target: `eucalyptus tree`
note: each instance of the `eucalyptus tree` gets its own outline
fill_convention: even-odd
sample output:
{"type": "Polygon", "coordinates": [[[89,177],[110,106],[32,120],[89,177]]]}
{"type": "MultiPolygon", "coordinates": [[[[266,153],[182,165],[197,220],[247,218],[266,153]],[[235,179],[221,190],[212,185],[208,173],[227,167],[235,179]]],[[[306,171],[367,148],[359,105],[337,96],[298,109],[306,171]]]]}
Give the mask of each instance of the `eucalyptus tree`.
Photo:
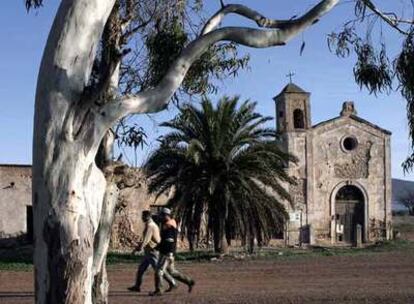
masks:
{"type": "MultiPolygon", "coordinates": [[[[33,198],[34,214],[36,303],[90,303],[94,301],[106,302],[105,274],[98,278],[102,284],[93,286],[103,269],[109,235],[106,227],[110,226],[117,194],[116,184],[107,182],[103,173],[103,166],[98,167],[95,160],[100,146],[103,157],[103,164],[107,160],[113,138],[108,131],[127,116],[164,110],[180,89],[198,93],[200,87],[209,88],[208,76],[222,72],[215,64],[221,42],[231,42],[221,47],[231,52],[236,44],[259,48],[285,45],[293,38],[315,23],[338,4],[339,0],[322,0],[300,17],[282,20],[270,19],[244,5],[221,3],[220,9],[209,18],[199,20],[200,30],[184,38],[176,26],[183,28],[183,16],[187,15],[183,9],[190,2],[183,0],[61,0],[44,51],[38,77],[35,106],[33,153],[33,198]],[[229,14],[235,14],[256,22],[257,28],[236,27],[221,27],[220,23],[229,14]],[[143,46],[147,55],[139,56],[143,46]]],[[[409,90],[405,94],[410,100],[412,84],[410,68],[412,49],[408,38],[399,69],[404,71],[399,74],[400,83],[409,90]]],[[[395,29],[404,21],[396,15],[387,15],[378,10],[370,0],[355,0],[354,3],[385,21],[395,29]]],[[[246,61],[225,51],[219,62],[234,72],[246,61]]],[[[42,0],[26,0],[27,8],[42,6],[42,0]]],[[[200,7],[202,0],[195,0],[193,7],[200,7]]]]}
{"type": "Polygon", "coordinates": [[[338,56],[345,58],[354,53],[356,60],[353,70],[355,81],[362,88],[366,88],[370,94],[388,93],[394,90],[400,91],[403,97],[407,102],[407,117],[411,142],[411,153],[402,165],[405,172],[411,172],[414,168],[414,45],[414,1],[408,0],[383,2],[370,0],[353,0],[355,18],[344,20],[340,30],[334,31],[328,35],[328,45],[332,52],[338,56]],[[401,41],[401,47],[392,50],[387,43],[391,41],[401,41]]]}
{"type": "MultiPolygon", "coordinates": [[[[172,129],[161,140],[160,147],[152,153],[144,167],[149,180],[149,191],[158,195],[172,192],[168,203],[182,222],[190,241],[194,240],[194,235],[199,236],[202,224],[202,216],[206,214],[208,224],[207,231],[212,231],[215,251],[222,253],[226,250],[225,239],[226,227],[231,227],[233,232],[245,239],[251,240],[264,238],[268,239],[282,230],[287,216],[282,200],[291,201],[291,197],[283,185],[295,182],[287,173],[287,163],[296,160],[293,156],[281,151],[276,140],[276,130],[265,126],[272,117],[264,117],[255,111],[256,103],[245,101],[238,106],[238,98],[223,97],[215,107],[209,99],[203,99],[200,108],[190,104],[186,104],[180,108],[180,113],[172,120],[160,125],[172,129]]],[[[249,250],[253,250],[252,242],[249,250]]]]}

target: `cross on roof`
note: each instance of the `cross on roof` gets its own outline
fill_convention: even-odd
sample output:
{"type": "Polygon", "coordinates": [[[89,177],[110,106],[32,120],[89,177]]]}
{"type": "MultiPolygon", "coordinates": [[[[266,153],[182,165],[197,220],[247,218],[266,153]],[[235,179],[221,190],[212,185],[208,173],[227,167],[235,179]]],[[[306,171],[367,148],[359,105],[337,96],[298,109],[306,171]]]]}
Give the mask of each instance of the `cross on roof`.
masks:
{"type": "Polygon", "coordinates": [[[292,77],[295,76],[295,73],[294,73],[290,71],[286,76],[287,77],[289,77],[290,81],[291,84],[292,82],[292,77]]]}

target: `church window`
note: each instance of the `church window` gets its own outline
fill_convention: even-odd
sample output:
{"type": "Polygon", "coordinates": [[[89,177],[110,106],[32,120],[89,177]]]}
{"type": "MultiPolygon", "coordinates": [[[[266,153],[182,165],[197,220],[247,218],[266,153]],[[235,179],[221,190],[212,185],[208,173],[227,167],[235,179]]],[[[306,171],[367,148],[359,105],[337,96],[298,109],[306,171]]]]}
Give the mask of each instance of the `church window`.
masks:
{"type": "Polygon", "coordinates": [[[302,110],[300,109],[296,109],[295,111],[294,109],[293,116],[294,128],[297,129],[304,129],[305,127],[304,115],[302,110]]]}
{"type": "Polygon", "coordinates": [[[279,111],[279,116],[281,119],[284,115],[284,112],[283,111],[279,111]]]}
{"type": "Polygon", "coordinates": [[[344,150],[349,152],[355,150],[357,148],[358,144],[358,142],[356,138],[352,136],[347,136],[349,137],[345,137],[342,142],[342,146],[344,150]]]}

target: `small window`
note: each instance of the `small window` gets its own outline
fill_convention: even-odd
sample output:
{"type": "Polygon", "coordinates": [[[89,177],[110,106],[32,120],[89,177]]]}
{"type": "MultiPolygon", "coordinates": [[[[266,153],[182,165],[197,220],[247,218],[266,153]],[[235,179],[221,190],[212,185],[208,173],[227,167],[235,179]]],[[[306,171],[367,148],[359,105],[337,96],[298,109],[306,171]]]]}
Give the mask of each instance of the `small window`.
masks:
{"type": "Polygon", "coordinates": [[[283,111],[279,111],[279,117],[282,118],[284,117],[284,112],[283,111]]]}
{"type": "Polygon", "coordinates": [[[349,137],[344,138],[342,144],[344,150],[349,152],[355,150],[357,148],[358,144],[358,142],[356,138],[352,136],[347,136],[349,137]]]}
{"type": "Polygon", "coordinates": [[[305,125],[304,116],[303,111],[300,109],[296,109],[295,111],[294,109],[293,116],[294,128],[297,129],[304,129],[305,125]]]}

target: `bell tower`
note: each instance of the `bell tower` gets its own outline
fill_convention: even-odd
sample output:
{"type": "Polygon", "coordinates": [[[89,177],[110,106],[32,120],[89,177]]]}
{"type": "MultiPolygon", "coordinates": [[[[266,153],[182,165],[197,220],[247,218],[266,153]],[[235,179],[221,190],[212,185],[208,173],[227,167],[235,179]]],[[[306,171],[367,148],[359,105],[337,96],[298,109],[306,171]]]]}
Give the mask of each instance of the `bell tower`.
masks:
{"type": "Polygon", "coordinates": [[[282,150],[296,156],[297,162],[288,164],[288,174],[296,179],[296,185],[288,185],[287,189],[293,200],[293,207],[287,206],[290,218],[285,230],[289,236],[288,244],[299,244],[304,241],[309,243],[311,233],[308,227],[307,207],[308,203],[308,162],[311,148],[309,138],[311,132],[306,132],[312,127],[311,123],[310,106],[310,94],[291,82],[290,83],[274,98],[276,111],[276,125],[278,136],[277,140],[282,150]],[[308,235],[308,241],[304,235],[308,235]]]}
{"type": "Polygon", "coordinates": [[[273,98],[276,104],[276,126],[278,133],[304,131],[311,127],[310,102],[310,94],[293,83],[289,83],[278,95],[273,98]]]}

